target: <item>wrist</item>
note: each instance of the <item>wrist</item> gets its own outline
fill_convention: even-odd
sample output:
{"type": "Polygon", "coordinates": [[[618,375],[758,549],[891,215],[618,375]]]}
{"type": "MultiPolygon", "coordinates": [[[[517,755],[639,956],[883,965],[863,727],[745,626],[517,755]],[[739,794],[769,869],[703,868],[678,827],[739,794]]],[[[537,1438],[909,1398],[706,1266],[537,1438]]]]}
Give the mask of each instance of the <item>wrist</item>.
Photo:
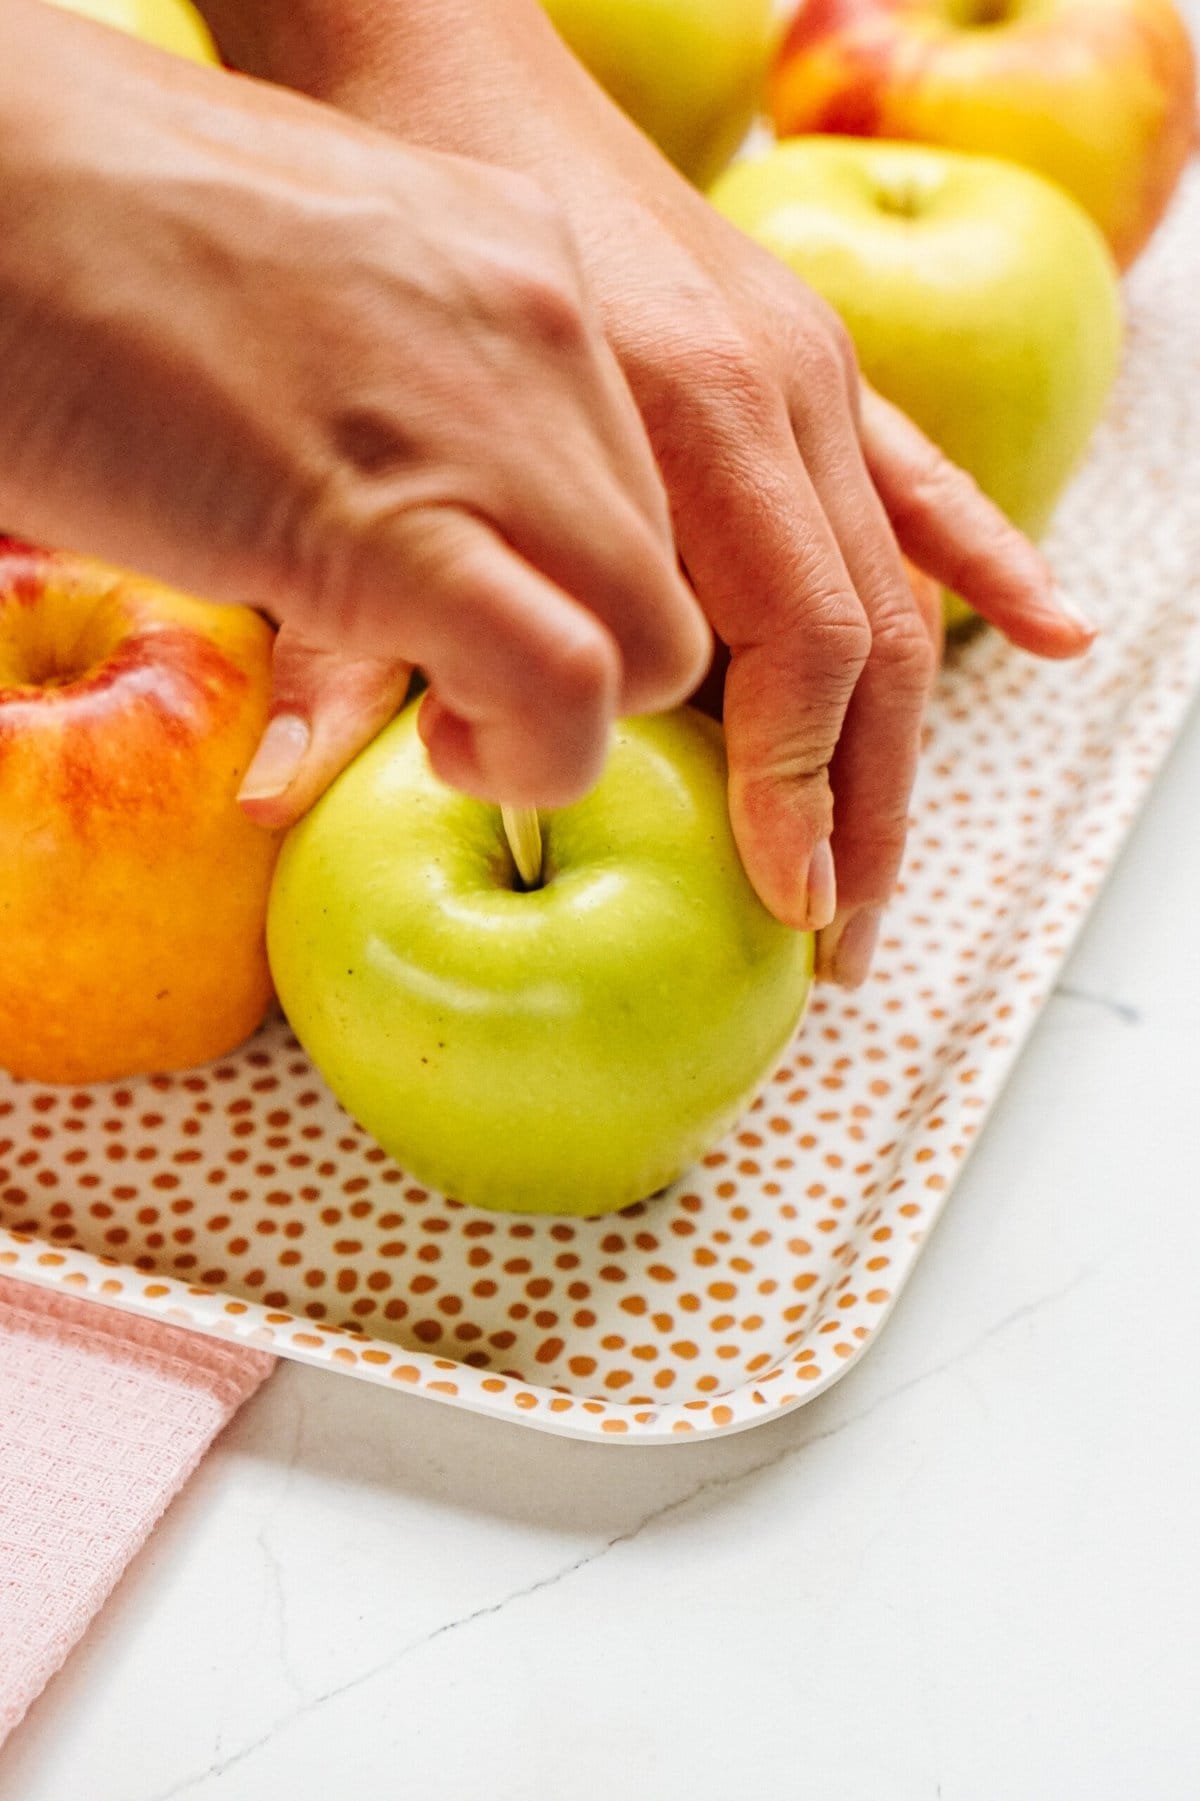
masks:
{"type": "Polygon", "coordinates": [[[528,31],[530,21],[554,35],[537,0],[194,0],[213,34],[226,61],[239,70],[326,99],[367,72],[386,67],[396,77],[428,71],[440,86],[440,70],[456,65],[478,67],[481,54],[512,36],[514,27],[528,31]]]}

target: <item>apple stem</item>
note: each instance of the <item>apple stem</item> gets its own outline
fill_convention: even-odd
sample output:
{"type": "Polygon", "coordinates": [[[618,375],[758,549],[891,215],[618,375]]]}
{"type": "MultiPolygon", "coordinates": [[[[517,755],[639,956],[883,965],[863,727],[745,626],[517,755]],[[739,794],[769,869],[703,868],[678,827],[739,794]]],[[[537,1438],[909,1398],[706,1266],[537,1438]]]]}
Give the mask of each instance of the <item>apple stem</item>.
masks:
{"type": "Polygon", "coordinates": [[[543,869],[543,850],[541,828],[536,810],[531,808],[501,806],[502,823],[515,866],[523,884],[528,890],[541,886],[543,869]]]}

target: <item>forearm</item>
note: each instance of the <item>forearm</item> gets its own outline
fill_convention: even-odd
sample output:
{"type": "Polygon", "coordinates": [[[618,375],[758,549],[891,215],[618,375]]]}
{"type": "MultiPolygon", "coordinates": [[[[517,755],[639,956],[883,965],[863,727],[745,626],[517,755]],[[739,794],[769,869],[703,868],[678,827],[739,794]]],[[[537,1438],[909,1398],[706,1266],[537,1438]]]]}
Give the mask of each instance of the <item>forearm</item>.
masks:
{"type": "MultiPolygon", "coordinates": [[[[669,179],[673,171],[565,47],[538,0],[197,0],[228,62],[236,68],[326,100],[418,144],[517,168],[537,176],[552,192],[561,190],[563,121],[568,119],[582,151],[590,141],[605,164],[599,191],[609,192],[622,166],[638,188],[644,188],[644,160],[650,155],[669,179]]],[[[576,164],[570,175],[577,201],[580,170],[576,164]]],[[[686,182],[677,181],[679,195],[691,198],[686,182]]]]}
{"type": "Polygon", "coordinates": [[[592,79],[562,42],[538,0],[197,0],[231,66],[319,97],[412,143],[510,167],[532,176],[566,207],[579,237],[623,235],[617,217],[624,206],[655,217],[670,230],[682,229],[708,206],[592,79]]]}
{"type": "MultiPolygon", "coordinates": [[[[366,70],[386,63],[395,78],[403,82],[405,104],[416,118],[453,106],[454,86],[471,88],[481,66],[500,70],[520,64],[527,79],[548,68],[556,74],[564,51],[537,0],[196,0],[227,60],[235,67],[308,93],[330,94],[366,70]]],[[[455,130],[463,129],[466,120],[455,117],[455,130]]],[[[486,136],[486,120],[480,119],[479,131],[486,136]]]]}

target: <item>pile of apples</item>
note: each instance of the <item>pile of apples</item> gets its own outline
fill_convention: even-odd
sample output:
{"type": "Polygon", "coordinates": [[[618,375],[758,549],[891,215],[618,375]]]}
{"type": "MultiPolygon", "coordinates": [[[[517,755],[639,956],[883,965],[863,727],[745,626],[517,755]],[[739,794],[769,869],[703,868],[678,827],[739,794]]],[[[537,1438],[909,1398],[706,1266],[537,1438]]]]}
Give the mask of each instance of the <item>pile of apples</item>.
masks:
{"type": "MultiPolygon", "coordinates": [[[[621,725],[602,782],[584,802],[545,819],[533,870],[520,870],[499,812],[439,786],[429,770],[410,706],[350,768],[284,842],[248,823],[234,797],[269,712],[271,629],[248,609],[215,607],[95,563],[0,537],[0,1066],[18,1077],[76,1084],[193,1065],[230,1051],[261,1024],[275,984],[293,1027],[347,1109],[421,1179],[483,1206],[595,1215],[624,1206],[672,1180],[734,1120],[790,1039],[808,997],[813,945],[768,916],[745,877],[729,827],[721,730],[694,711],[621,725]]],[[[1166,208],[1192,141],[1195,73],[1189,37],[1168,0],[806,0],[780,42],[774,0],[543,0],[562,34],[624,107],[729,218],[781,257],[843,314],[868,379],[919,422],[1028,531],[1040,533],[1102,410],[1119,354],[1118,272],[1138,254],[1166,208]],[[766,97],[779,141],[732,164],[766,97]]],[[[180,54],[215,62],[213,44],[186,0],[59,0],[180,54]]]]}
{"type": "MultiPolygon", "coordinates": [[[[1030,535],[1040,536],[1097,423],[1116,372],[1120,346],[1119,276],[1143,249],[1166,209],[1194,142],[1196,71],[1190,36],[1170,0],[807,0],[781,8],[766,0],[544,0],[563,34],[643,128],[730,220],[782,259],[841,313],[868,381],[902,409],[1030,535]],[[776,142],[725,167],[760,110],[767,112],[776,142]]],[[[976,623],[965,603],[947,594],[944,614],[952,632],[976,623]]]]}

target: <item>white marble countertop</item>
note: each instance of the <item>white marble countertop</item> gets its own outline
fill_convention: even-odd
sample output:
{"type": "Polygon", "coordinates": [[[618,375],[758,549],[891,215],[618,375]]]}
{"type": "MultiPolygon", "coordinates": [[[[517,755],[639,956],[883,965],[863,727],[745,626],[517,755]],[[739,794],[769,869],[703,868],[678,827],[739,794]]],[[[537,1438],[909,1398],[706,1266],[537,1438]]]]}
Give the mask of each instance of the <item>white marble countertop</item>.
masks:
{"type": "Polygon", "coordinates": [[[1194,719],[880,1344],[833,1391],[788,1417],[721,1442],[639,1450],[565,1442],[298,1366],[284,1366],[243,1412],[138,1559],[91,1633],[0,1757],[2,1801],[301,1801],[323,1794],[526,1801],[1194,1801],[1200,1791],[1200,1592],[1197,1545],[1200,1163],[1200,717],[1194,719]]]}

